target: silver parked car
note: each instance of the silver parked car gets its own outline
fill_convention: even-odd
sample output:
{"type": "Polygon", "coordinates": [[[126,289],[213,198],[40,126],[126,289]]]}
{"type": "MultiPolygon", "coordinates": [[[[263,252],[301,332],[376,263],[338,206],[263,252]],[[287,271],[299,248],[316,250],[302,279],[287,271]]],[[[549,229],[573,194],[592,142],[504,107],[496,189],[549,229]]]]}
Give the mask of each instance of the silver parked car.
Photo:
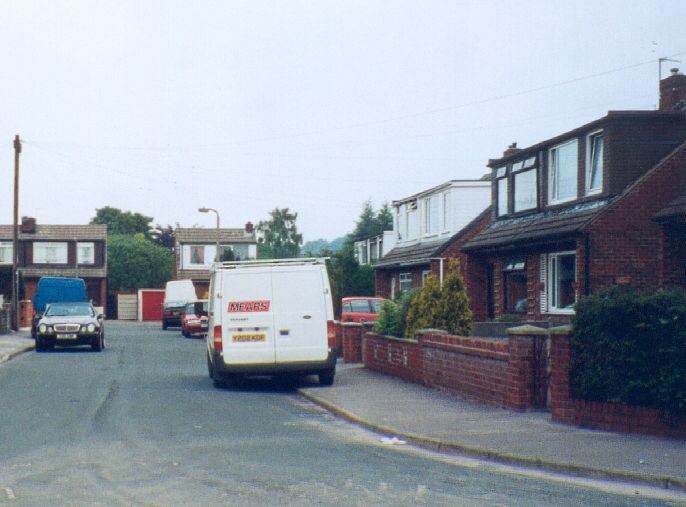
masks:
{"type": "Polygon", "coordinates": [[[37,324],[35,341],[36,345],[36,351],[41,352],[51,349],[56,346],[65,347],[88,345],[95,351],[101,351],[104,347],[104,316],[98,314],[92,304],[88,302],[61,302],[48,305],[37,324]]]}

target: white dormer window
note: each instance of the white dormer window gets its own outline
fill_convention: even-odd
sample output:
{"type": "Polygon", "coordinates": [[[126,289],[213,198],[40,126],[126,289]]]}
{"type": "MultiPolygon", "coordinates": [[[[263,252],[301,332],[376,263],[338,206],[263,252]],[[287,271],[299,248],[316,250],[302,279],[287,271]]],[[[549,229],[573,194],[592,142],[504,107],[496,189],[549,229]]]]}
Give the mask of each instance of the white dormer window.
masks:
{"type": "Polygon", "coordinates": [[[567,202],[577,198],[578,147],[578,141],[575,139],[556,146],[550,149],[549,154],[548,193],[548,204],[554,204],[567,202]]]}
{"type": "Polygon", "coordinates": [[[436,195],[425,199],[424,204],[424,231],[426,235],[436,234],[438,231],[438,199],[436,195]]]}
{"type": "Polygon", "coordinates": [[[586,194],[590,195],[598,193],[602,191],[603,181],[603,173],[604,137],[602,131],[597,131],[588,135],[586,145],[586,194]]]}

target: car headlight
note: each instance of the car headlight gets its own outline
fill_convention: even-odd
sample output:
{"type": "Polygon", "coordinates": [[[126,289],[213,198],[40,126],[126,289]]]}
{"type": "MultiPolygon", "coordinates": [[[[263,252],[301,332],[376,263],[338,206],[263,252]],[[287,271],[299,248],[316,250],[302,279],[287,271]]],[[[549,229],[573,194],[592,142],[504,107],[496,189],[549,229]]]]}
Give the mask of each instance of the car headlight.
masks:
{"type": "Polygon", "coordinates": [[[86,331],[89,333],[93,333],[96,329],[96,327],[94,323],[91,323],[86,326],[86,331]]]}
{"type": "Polygon", "coordinates": [[[44,324],[40,324],[39,327],[39,332],[42,333],[46,333],[47,329],[47,326],[44,324]]]}

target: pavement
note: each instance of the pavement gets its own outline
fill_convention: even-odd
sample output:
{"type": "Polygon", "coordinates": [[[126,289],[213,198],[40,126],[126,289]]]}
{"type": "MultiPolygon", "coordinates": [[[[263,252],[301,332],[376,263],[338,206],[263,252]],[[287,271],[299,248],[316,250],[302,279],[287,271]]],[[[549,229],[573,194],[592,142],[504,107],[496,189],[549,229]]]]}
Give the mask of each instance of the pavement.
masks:
{"type": "Polygon", "coordinates": [[[361,365],[339,364],[334,384],[330,387],[312,385],[299,389],[302,395],[336,414],[379,433],[383,440],[389,444],[405,442],[437,451],[470,456],[510,464],[580,476],[643,484],[686,491],[686,440],[594,430],[552,422],[548,411],[517,412],[465,400],[453,395],[369,370],[361,365]]]}
{"type": "MultiPolygon", "coordinates": [[[[465,400],[456,396],[369,370],[360,365],[339,363],[334,386],[307,385],[298,389],[302,395],[337,415],[379,433],[381,438],[390,445],[408,443],[436,451],[470,456],[493,461],[580,476],[607,479],[686,491],[686,440],[609,432],[576,427],[552,422],[549,413],[544,411],[516,412],[465,400]]],[[[28,331],[0,335],[0,364],[5,362],[35,347],[28,331]]]]}

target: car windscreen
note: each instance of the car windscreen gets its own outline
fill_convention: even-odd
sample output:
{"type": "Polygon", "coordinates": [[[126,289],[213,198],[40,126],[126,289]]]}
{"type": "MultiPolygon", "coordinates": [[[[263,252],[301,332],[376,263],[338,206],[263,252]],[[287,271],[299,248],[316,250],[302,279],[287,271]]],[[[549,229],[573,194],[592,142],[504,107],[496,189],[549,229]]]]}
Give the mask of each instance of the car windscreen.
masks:
{"type": "Polygon", "coordinates": [[[93,309],[88,305],[53,304],[49,306],[45,313],[46,316],[93,316],[93,309]]]}

